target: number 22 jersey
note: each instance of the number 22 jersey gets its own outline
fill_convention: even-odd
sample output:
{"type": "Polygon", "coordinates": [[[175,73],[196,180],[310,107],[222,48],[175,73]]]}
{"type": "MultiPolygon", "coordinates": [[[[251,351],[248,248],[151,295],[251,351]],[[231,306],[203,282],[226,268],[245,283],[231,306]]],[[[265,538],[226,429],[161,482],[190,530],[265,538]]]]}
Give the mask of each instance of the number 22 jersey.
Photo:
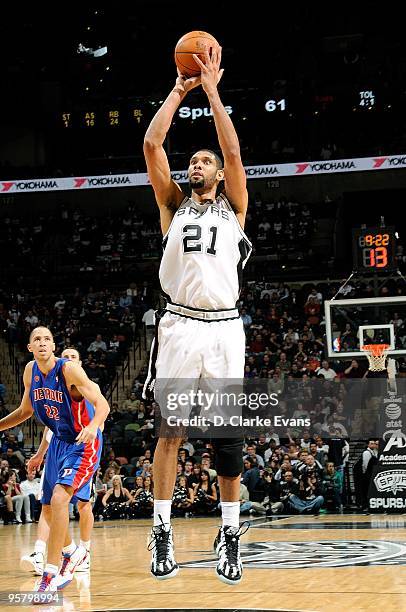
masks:
{"type": "Polygon", "coordinates": [[[93,405],[84,398],[80,401],[73,400],[67,387],[63,373],[63,365],[69,360],[64,358],[57,358],[54,368],[46,375],[41,372],[35,360],[33,364],[30,397],[36,417],[53,432],[56,437],[70,443],[74,443],[79,432],[90,423],[95,413],[93,405]]]}

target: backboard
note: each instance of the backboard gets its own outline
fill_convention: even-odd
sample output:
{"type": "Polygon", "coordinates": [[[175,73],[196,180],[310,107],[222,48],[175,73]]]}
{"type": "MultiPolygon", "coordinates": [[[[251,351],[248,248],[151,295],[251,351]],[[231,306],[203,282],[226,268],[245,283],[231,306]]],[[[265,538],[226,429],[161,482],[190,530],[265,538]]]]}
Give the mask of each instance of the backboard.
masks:
{"type": "Polygon", "coordinates": [[[386,297],[350,299],[338,299],[325,301],[326,338],[328,357],[336,359],[345,358],[347,359],[365,357],[359,346],[370,344],[386,344],[390,346],[389,356],[397,356],[406,355],[406,296],[398,296],[396,297],[386,297]]]}

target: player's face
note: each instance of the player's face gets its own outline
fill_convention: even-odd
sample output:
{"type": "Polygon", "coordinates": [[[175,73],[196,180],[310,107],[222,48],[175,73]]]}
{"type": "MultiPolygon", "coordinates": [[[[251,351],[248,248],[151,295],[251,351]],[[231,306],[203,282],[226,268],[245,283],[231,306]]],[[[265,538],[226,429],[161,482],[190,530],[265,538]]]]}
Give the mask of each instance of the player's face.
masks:
{"type": "Polygon", "coordinates": [[[80,364],[81,366],[81,362],[79,354],[75,349],[66,349],[62,352],[61,356],[70,360],[70,361],[74,361],[80,364]]]}
{"type": "Polygon", "coordinates": [[[34,359],[42,361],[47,361],[51,356],[55,350],[55,346],[54,342],[53,337],[50,331],[46,328],[38,327],[40,328],[35,329],[33,333],[29,344],[28,345],[28,350],[33,353],[34,359]]]}
{"type": "Polygon", "coordinates": [[[189,182],[191,187],[194,191],[200,190],[204,192],[212,189],[212,187],[220,181],[222,177],[222,171],[219,171],[217,167],[216,159],[213,154],[207,151],[199,151],[191,158],[188,171],[189,182]]]}

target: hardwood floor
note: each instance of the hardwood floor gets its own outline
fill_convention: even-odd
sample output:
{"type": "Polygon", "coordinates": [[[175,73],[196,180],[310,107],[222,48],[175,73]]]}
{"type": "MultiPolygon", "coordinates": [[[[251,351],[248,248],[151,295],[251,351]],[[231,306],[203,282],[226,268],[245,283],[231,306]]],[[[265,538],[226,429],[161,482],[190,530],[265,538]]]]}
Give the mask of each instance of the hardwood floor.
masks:
{"type": "MultiPolygon", "coordinates": [[[[391,611],[406,612],[406,517],[397,515],[322,515],[318,517],[289,517],[270,521],[261,518],[253,520],[251,528],[241,539],[245,570],[242,582],[234,587],[223,584],[214,576],[215,558],[212,545],[220,519],[174,519],[176,557],[182,568],[177,577],[166,581],[156,581],[149,573],[150,554],[146,549],[150,521],[123,521],[96,523],[92,541],[92,565],[90,574],[76,574],[73,582],[64,591],[64,610],[175,609],[233,609],[293,610],[325,612],[391,611]]],[[[19,556],[32,551],[36,536],[36,525],[0,526],[0,546],[1,554],[0,592],[33,590],[35,577],[20,571],[19,556]]],[[[78,525],[73,523],[74,538],[79,539],[78,525]]]]}

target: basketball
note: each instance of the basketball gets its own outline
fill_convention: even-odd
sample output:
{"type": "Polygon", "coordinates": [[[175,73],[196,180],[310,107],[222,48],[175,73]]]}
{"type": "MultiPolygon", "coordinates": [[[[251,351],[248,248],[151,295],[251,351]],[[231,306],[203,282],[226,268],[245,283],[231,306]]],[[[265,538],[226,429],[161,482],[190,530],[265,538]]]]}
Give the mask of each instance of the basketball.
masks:
{"type": "Polygon", "coordinates": [[[211,47],[219,45],[216,39],[209,33],[202,31],[192,31],[182,36],[177,43],[175,49],[175,62],[182,75],[189,78],[189,77],[198,76],[201,71],[199,65],[194,61],[193,54],[197,54],[204,63],[204,50],[205,46],[211,47]]]}

